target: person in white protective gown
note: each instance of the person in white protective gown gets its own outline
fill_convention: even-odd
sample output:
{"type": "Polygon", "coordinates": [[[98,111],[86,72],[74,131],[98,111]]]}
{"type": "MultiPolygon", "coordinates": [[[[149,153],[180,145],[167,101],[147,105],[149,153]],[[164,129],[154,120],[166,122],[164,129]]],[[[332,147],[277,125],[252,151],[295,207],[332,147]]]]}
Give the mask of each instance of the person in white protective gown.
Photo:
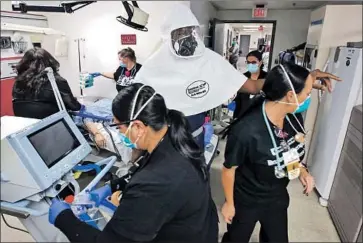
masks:
{"type": "MultiPolygon", "coordinates": [[[[162,44],[146,61],[136,76],[134,81],[143,83],[153,87],[156,91],[164,96],[168,107],[181,111],[187,116],[195,115],[207,111],[216,107],[227,101],[230,98],[244,85],[247,79],[230,65],[223,57],[211,50],[205,47],[200,27],[196,18],[188,7],[182,4],[175,4],[174,8],[169,12],[161,28],[162,36],[162,44]]],[[[258,89],[250,89],[249,92],[253,92],[258,89]]]]}
{"type": "Polygon", "coordinates": [[[167,16],[161,28],[162,38],[162,44],[145,62],[135,78],[135,82],[143,83],[152,86],[156,91],[164,96],[168,107],[183,112],[187,117],[196,140],[200,147],[204,148],[204,138],[203,125],[206,112],[222,104],[235,95],[242,87],[248,93],[256,93],[262,88],[263,80],[256,81],[249,80],[239,72],[227,61],[220,55],[205,47],[200,27],[196,18],[188,7],[182,4],[175,4],[167,16]]]}

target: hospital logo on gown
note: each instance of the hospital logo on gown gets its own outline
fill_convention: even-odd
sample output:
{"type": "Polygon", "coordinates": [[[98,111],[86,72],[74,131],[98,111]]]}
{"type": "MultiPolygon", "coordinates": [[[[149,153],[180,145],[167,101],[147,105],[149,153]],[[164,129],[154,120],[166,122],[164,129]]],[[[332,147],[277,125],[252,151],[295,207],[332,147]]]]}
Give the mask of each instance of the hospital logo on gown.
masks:
{"type": "Polygon", "coordinates": [[[191,98],[193,98],[198,99],[196,98],[201,98],[208,94],[209,90],[209,85],[206,81],[200,80],[196,80],[198,81],[195,81],[188,86],[186,90],[186,94],[191,98]]]}

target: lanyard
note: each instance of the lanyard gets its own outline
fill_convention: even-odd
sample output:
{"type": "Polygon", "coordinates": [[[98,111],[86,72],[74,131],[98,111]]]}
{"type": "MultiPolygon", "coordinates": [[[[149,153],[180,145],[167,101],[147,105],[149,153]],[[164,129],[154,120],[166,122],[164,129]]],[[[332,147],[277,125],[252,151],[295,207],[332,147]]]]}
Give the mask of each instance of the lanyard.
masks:
{"type": "Polygon", "coordinates": [[[265,123],[269,133],[273,146],[275,151],[275,155],[277,162],[277,164],[276,165],[278,170],[283,170],[285,166],[284,165],[283,161],[279,155],[278,147],[273,133],[268,119],[266,114],[265,107],[265,102],[264,100],[262,107],[262,111],[265,123]],[[282,166],[281,164],[282,161],[282,166]]]}

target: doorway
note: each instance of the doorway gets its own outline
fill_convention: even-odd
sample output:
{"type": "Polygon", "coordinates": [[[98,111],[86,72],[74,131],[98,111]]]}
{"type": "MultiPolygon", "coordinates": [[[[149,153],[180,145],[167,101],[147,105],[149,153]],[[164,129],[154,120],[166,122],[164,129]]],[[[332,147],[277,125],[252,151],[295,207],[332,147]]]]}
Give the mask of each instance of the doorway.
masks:
{"type": "Polygon", "coordinates": [[[276,29],[276,20],[228,20],[224,21],[215,19],[211,23],[212,34],[211,37],[211,49],[228,59],[228,51],[229,47],[224,46],[227,40],[227,44],[231,39],[230,35],[236,38],[238,45],[241,57],[246,57],[249,52],[254,50],[258,50],[262,52],[266,71],[270,70],[272,65],[272,59],[276,29]]]}
{"type": "Polygon", "coordinates": [[[241,52],[242,50],[242,57],[246,57],[249,51],[250,45],[251,36],[249,35],[240,35],[240,44],[239,48],[241,52]]]}

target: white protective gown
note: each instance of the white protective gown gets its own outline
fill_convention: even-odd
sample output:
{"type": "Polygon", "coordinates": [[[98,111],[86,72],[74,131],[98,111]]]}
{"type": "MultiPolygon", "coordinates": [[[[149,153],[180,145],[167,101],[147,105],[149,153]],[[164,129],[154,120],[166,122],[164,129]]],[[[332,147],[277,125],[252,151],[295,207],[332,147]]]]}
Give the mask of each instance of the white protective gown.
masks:
{"type": "Polygon", "coordinates": [[[246,81],[246,77],[238,71],[226,60],[220,55],[205,47],[203,41],[199,41],[199,48],[203,50],[199,56],[185,57],[181,57],[177,55],[172,51],[171,40],[171,32],[182,27],[195,26],[200,26],[196,18],[187,6],[180,4],[176,4],[167,16],[164,23],[161,28],[162,34],[162,44],[145,62],[135,78],[135,82],[140,82],[152,87],[165,98],[166,104],[169,109],[175,109],[181,111],[187,116],[193,115],[210,110],[222,104],[235,95],[235,94],[246,81]]]}

